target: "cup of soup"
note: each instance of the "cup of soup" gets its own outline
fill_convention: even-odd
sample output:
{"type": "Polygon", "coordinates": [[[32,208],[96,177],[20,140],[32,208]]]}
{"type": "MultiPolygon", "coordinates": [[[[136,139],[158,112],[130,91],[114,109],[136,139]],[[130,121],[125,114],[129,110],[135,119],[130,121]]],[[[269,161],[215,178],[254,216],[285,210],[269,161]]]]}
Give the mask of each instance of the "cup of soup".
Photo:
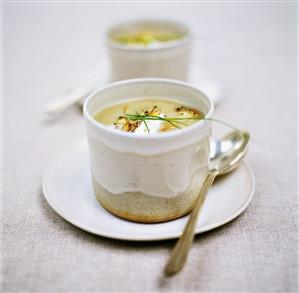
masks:
{"type": "Polygon", "coordinates": [[[111,64],[111,77],[112,81],[116,81],[125,79],[145,77],[154,77],[175,79],[184,81],[188,80],[189,66],[189,59],[191,43],[190,31],[188,27],[183,24],[177,22],[160,20],[148,20],[144,21],[134,21],[118,24],[110,28],[107,33],[107,41],[111,64]]]}
{"type": "Polygon", "coordinates": [[[212,115],[213,109],[213,102],[199,90],[186,83],[174,80],[154,78],[145,78],[127,80],[113,83],[92,93],[84,103],[84,116],[89,148],[91,171],[94,191],[98,201],[106,210],[119,217],[133,221],[150,223],[166,221],[180,217],[190,212],[208,171],[209,164],[211,122],[205,119],[212,115]]]}

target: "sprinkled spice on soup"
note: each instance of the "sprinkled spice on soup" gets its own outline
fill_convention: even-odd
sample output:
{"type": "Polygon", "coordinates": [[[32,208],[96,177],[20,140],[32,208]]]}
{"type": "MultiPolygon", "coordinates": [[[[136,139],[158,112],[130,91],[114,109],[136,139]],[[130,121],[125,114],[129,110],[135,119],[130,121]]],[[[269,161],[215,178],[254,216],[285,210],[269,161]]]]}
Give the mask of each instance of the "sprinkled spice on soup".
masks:
{"type": "Polygon", "coordinates": [[[124,103],[116,104],[98,111],[94,116],[94,119],[100,123],[111,127],[117,130],[134,133],[147,133],[149,134],[166,132],[187,127],[195,123],[204,118],[203,113],[193,107],[179,103],[175,100],[165,99],[142,99],[138,100],[132,100],[124,103]]]}

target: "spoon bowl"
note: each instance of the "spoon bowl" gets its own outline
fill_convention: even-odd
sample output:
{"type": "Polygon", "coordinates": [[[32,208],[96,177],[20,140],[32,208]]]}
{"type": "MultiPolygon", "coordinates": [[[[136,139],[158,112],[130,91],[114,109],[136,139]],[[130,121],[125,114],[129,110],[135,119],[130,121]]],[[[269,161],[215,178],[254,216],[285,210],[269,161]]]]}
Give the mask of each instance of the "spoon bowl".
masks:
{"type": "Polygon", "coordinates": [[[220,176],[227,173],[238,167],[240,164],[247,151],[250,137],[249,133],[246,131],[236,130],[227,134],[220,140],[215,141],[211,146],[210,157],[211,161],[210,162],[210,170],[216,170],[220,176]]]}

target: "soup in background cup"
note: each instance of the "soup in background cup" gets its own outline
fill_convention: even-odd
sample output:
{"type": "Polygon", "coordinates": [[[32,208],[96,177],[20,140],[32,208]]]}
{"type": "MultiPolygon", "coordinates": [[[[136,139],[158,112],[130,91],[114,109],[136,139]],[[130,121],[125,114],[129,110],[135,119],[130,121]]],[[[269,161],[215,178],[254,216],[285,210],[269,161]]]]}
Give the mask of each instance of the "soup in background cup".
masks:
{"type": "Polygon", "coordinates": [[[178,22],[161,20],[144,20],[142,21],[134,21],[122,23],[111,27],[107,32],[107,42],[110,56],[112,75],[112,81],[128,79],[132,78],[149,77],[170,78],[185,81],[188,79],[189,67],[189,60],[191,45],[191,37],[189,28],[183,24],[178,22]]]}
{"type": "Polygon", "coordinates": [[[164,79],[150,79],[146,78],[118,82],[111,84],[92,93],[84,103],[84,116],[89,148],[91,169],[94,191],[97,199],[103,207],[113,214],[126,219],[141,222],[161,222],[177,218],[184,215],[190,211],[197,195],[207,174],[209,166],[209,156],[211,124],[206,120],[200,120],[185,127],[170,131],[146,132],[129,132],[116,129],[112,125],[101,123],[96,120],[97,114],[107,109],[133,102],[135,106],[146,101],[159,102],[164,101],[185,107],[187,109],[195,109],[206,117],[210,117],[213,111],[213,103],[201,91],[185,83],[177,81],[164,79]]]}

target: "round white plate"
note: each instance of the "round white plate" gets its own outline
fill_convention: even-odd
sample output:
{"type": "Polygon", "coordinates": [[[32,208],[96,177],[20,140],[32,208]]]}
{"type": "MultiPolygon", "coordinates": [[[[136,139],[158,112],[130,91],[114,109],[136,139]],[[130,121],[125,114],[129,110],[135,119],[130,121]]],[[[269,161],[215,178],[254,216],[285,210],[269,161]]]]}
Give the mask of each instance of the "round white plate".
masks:
{"type": "MultiPolygon", "coordinates": [[[[127,221],[114,216],[108,212],[97,202],[92,189],[87,144],[84,140],[82,142],[49,164],[44,175],[43,182],[43,193],[50,206],[62,217],[74,225],[82,229],[97,235],[116,239],[142,241],[170,239],[179,237],[187,221],[187,216],[169,222],[154,224],[143,224],[127,221]]],[[[230,174],[218,179],[214,184],[209,192],[199,218],[196,229],[196,233],[204,232],[220,226],[232,220],[242,213],[247,207],[252,199],[255,187],[253,173],[244,162],[239,168],[230,174]]]]}

